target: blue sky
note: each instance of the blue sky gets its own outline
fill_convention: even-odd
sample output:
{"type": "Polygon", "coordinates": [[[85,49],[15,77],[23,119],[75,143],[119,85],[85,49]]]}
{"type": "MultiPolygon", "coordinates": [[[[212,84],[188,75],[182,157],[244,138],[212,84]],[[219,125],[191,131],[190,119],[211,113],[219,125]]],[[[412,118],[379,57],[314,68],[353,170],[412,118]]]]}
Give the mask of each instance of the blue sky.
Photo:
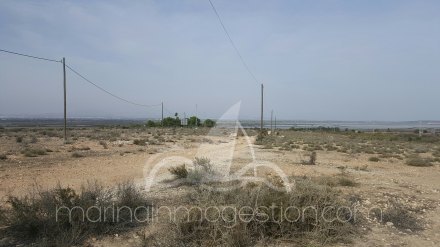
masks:
{"type": "MultiPolygon", "coordinates": [[[[258,81],[265,84],[266,117],[272,108],[279,119],[334,120],[440,120],[440,14],[440,1],[249,1],[213,0],[232,38],[258,81]]],[[[241,101],[241,119],[259,119],[259,86],[246,71],[229,42],[207,0],[143,1],[35,1],[1,0],[0,5],[0,49],[4,49],[57,59],[66,56],[67,63],[96,83],[117,95],[142,104],[157,104],[164,100],[167,113],[194,114],[196,103],[201,117],[218,117],[236,102],[241,101]]],[[[62,116],[62,68],[60,64],[44,62],[0,53],[0,116],[23,115],[62,116]]],[[[160,117],[160,108],[143,108],[123,103],[103,93],[71,73],[68,73],[68,115],[80,117],[160,117]]]]}

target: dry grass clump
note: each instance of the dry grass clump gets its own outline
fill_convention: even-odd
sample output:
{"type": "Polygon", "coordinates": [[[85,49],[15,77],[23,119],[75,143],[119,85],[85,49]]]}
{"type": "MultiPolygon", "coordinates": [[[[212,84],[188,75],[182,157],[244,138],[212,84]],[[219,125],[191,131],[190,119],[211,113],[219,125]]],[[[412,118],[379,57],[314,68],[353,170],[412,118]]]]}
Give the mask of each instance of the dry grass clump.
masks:
{"type": "Polygon", "coordinates": [[[193,162],[193,169],[189,170],[187,176],[187,182],[191,183],[192,184],[198,184],[202,183],[207,182],[214,176],[214,171],[211,162],[208,158],[204,157],[196,157],[193,162]]]}
{"type": "Polygon", "coordinates": [[[133,143],[134,145],[145,146],[148,141],[147,139],[136,139],[132,141],[134,142],[133,143]]]}
{"type": "Polygon", "coordinates": [[[186,169],[186,165],[184,164],[181,165],[176,167],[169,168],[169,172],[174,175],[176,179],[183,179],[187,178],[188,174],[188,170],[186,169]]]}
{"type": "Polygon", "coordinates": [[[108,149],[108,147],[107,142],[106,142],[102,140],[100,140],[99,143],[104,149],[108,149]]]}
{"type": "Polygon", "coordinates": [[[198,210],[191,210],[179,218],[177,224],[177,234],[169,234],[176,235],[179,241],[185,246],[251,246],[263,241],[275,241],[279,239],[288,240],[300,245],[332,243],[337,242],[347,242],[352,234],[356,232],[355,220],[350,212],[351,204],[339,197],[337,192],[330,187],[317,184],[309,180],[299,180],[294,191],[290,192],[282,191],[276,191],[262,184],[248,184],[247,186],[222,192],[208,190],[198,187],[194,193],[190,195],[195,203],[192,207],[198,207],[211,210],[205,210],[203,214],[198,210]],[[342,209],[340,210],[330,210],[331,207],[342,209]],[[219,213],[216,209],[222,210],[219,218],[219,213]]]}
{"type": "Polygon", "coordinates": [[[175,179],[182,179],[185,184],[198,185],[198,184],[211,182],[215,174],[212,163],[208,158],[204,157],[195,157],[192,164],[192,168],[187,168],[185,164],[178,166],[170,168],[169,171],[171,173],[175,176],[175,179]]]}
{"type": "Polygon", "coordinates": [[[371,157],[368,159],[368,160],[372,162],[378,162],[380,159],[377,157],[373,157],[375,156],[371,157]]]}
{"type": "Polygon", "coordinates": [[[354,169],[357,171],[363,171],[367,172],[371,170],[368,168],[368,165],[364,165],[362,166],[356,166],[354,169]]]}
{"type": "Polygon", "coordinates": [[[76,158],[80,158],[85,156],[85,155],[78,152],[73,152],[71,155],[71,157],[76,158]]]}
{"type": "Polygon", "coordinates": [[[46,149],[42,149],[34,148],[36,149],[31,148],[27,148],[21,151],[21,152],[24,156],[29,157],[36,157],[41,155],[45,155],[47,154],[47,150],[46,149]]]}
{"type": "Polygon", "coordinates": [[[431,159],[427,158],[423,158],[417,155],[413,156],[412,156],[407,159],[406,164],[411,166],[424,167],[428,167],[434,165],[431,163],[431,159]]]}
{"type": "Polygon", "coordinates": [[[318,154],[314,151],[312,152],[311,152],[309,156],[309,160],[303,160],[301,163],[304,165],[316,165],[317,155],[318,154]]]}
{"type": "Polygon", "coordinates": [[[424,229],[423,225],[423,221],[418,219],[409,209],[400,203],[393,202],[389,208],[382,212],[376,212],[375,215],[377,219],[381,221],[381,223],[385,224],[389,222],[393,223],[393,226],[400,230],[420,231],[424,229]]]}
{"type": "Polygon", "coordinates": [[[358,183],[356,182],[351,178],[345,175],[342,175],[338,176],[332,176],[334,177],[327,176],[323,176],[311,179],[314,181],[314,182],[319,184],[331,187],[343,186],[348,187],[354,187],[358,186],[358,183]]]}
{"type": "Polygon", "coordinates": [[[357,186],[358,185],[353,179],[346,177],[341,177],[339,178],[338,179],[338,183],[340,186],[353,187],[357,186]]]}
{"type": "Polygon", "coordinates": [[[88,237],[124,231],[141,223],[133,219],[135,211],[137,219],[148,219],[151,205],[134,185],[130,183],[121,184],[115,189],[107,189],[96,183],[89,183],[81,188],[79,193],[68,187],[58,186],[52,190],[36,191],[25,197],[8,196],[7,207],[1,208],[3,212],[2,223],[9,226],[6,230],[8,236],[13,237],[18,244],[44,246],[80,246],[88,237]],[[138,207],[142,209],[134,211],[138,207]]]}

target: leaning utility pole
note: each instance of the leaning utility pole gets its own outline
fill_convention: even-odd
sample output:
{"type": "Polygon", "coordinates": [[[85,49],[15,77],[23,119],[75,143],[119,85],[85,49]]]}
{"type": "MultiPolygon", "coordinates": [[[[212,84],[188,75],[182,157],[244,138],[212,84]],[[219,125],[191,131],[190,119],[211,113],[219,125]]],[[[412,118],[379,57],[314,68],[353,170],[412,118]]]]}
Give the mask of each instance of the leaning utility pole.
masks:
{"type": "Polygon", "coordinates": [[[275,128],[274,129],[276,132],[277,126],[277,119],[275,115],[274,123],[275,127],[274,125],[275,128]]]}
{"type": "Polygon", "coordinates": [[[63,75],[64,81],[63,79],[64,96],[64,143],[67,143],[67,129],[66,131],[67,123],[67,119],[66,108],[67,110],[66,103],[66,70],[65,59],[64,56],[62,61],[63,63],[63,75]]]}
{"type": "Polygon", "coordinates": [[[264,95],[263,93],[264,87],[262,83],[261,85],[261,114],[260,127],[260,131],[263,132],[263,95],[264,95]]]}

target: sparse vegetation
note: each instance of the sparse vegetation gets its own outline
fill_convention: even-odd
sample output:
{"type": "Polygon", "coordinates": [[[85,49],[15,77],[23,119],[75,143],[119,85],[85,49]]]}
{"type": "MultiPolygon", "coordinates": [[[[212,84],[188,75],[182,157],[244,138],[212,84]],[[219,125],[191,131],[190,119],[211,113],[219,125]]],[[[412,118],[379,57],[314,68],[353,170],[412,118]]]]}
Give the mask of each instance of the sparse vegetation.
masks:
{"type": "Polygon", "coordinates": [[[424,167],[428,167],[434,165],[431,163],[431,159],[425,158],[423,158],[419,156],[415,155],[416,156],[412,156],[407,159],[406,164],[411,166],[424,167]]]}
{"type": "MultiPolygon", "coordinates": [[[[327,186],[316,184],[309,180],[298,180],[295,192],[277,191],[260,184],[254,184],[229,191],[219,192],[198,188],[191,196],[196,204],[202,208],[215,207],[235,207],[239,209],[255,209],[256,204],[259,208],[259,213],[252,217],[246,211],[245,220],[232,220],[238,217],[233,210],[226,210],[224,216],[215,221],[209,221],[205,219],[217,218],[215,210],[207,211],[206,218],[201,218],[200,211],[194,210],[189,211],[188,217],[181,218],[177,224],[177,234],[167,234],[177,236],[178,240],[184,245],[190,246],[194,245],[211,246],[251,246],[262,240],[272,240],[281,239],[301,245],[306,245],[314,243],[325,243],[346,242],[350,241],[350,236],[356,232],[356,226],[354,220],[347,210],[339,211],[338,216],[345,221],[327,221],[315,215],[321,215],[327,206],[351,208],[350,204],[339,197],[337,192],[327,186]],[[303,211],[288,210],[283,213],[290,219],[300,219],[298,220],[282,220],[280,212],[282,211],[281,206],[284,209],[288,207],[302,209],[303,211]],[[317,210],[306,210],[311,207],[317,210]],[[267,218],[263,218],[266,214],[267,218]]],[[[336,212],[331,210],[324,212],[327,218],[334,217],[336,212]]]]}
{"type": "Polygon", "coordinates": [[[23,139],[23,137],[21,136],[17,136],[16,139],[17,144],[18,143],[22,143],[23,139]]]}
{"type": "Polygon", "coordinates": [[[137,219],[145,219],[149,217],[150,203],[132,183],[119,184],[116,189],[107,189],[96,183],[89,183],[81,189],[80,194],[68,187],[58,186],[54,189],[46,191],[35,191],[30,195],[23,197],[9,196],[7,201],[8,207],[1,209],[5,212],[3,220],[10,226],[8,230],[9,234],[18,239],[39,245],[50,246],[64,246],[81,245],[88,237],[117,232],[123,232],[139,224],[133,218],[134,208],[141,207],[136,213],[137,219]],[[111,217],[115,212],[119,213],[117,219],[111,217]],[[109,208],[113,211],[105,211],[104,208],[109,208]],[[117,210],[125,207],[125,210],[117,210]]]}
{"type": "Polygon", "coordinates": [[[380,159],[377,157],[373,157],[375,156],[371,157],[368,159],[368,160],[372,162],[378,162],[380,159]]]}
{"type": "Polygon", "coordinates": [[[316,165],[317,155],[318,154],[314,151],[312,152],[311,152],[309,156],[309,160],[303,160],[302,163],[304,165],[316,165]]]}
{"type": "Polygon", "coordinates": [[[339,178],[338,179],[338,184],[342,186],[352,187],[357,186],[357,184],[353,179],[346,177],[341,177],[339,178]]]}
{"type": "Polygon", "coordinates": [[[6,154],[0,154],[0,160],[6,160],[7,158],[6,154]]]}
{"type": "Polygon", "coordinates": [[[137,139],[133,140],[133,143],[134,145],[145,146],[148,141],[149,140],[143,139],[137,139]]]}
{"type": "Polygon", "coordinates": [[[84,157],[84,155],[78,152],[74,152],[70,155],[74,158],[79,158],[84,157]]]}
{"type": "Polygon", "coordinates": [[[106,142],[102,140],[98,142],[100,143],[99,144],[105,149],[109,149],[108,148],[107,142],[106,142]]]}
{"type": "Polygon", "coordinates": [[[400,203],[393,202],[390,207],[380,214],[380,212],[376,212],[376,218],[381,221],[381,223],[385,224],[389,222],[393,223],[393,226],[400,230],[405,230],[403,231],[411,230],[412,232],[419,231],[424,229],[422,220],[420,220],[406,207],[400,203]]]}
{"type": "Polygon", "coordinates": [[[204,157],[195,157],[192,169],[188,170],[187,178],[187,182],[193,184],[199,184],[209,180],[214,174],[214,171],[211,162],[208,158],[204,157]]]}
{"type": "Polygon", "coordinates": [[[188,174],[188,169],[187,171],[186,166],[187,165],[183,164],[182,165],[170,168],[169,171],[170,173],[174,175],[176,179],[183,179],[187,178],[188,174]]]}
{"type": "Polygon", "coordinates": [[[25,149],[21,152],[24,156],[29,157],[35,157],[43,155],[46,155],[47,153],[45,149],[37,149],[27,148],[25,149]]]}

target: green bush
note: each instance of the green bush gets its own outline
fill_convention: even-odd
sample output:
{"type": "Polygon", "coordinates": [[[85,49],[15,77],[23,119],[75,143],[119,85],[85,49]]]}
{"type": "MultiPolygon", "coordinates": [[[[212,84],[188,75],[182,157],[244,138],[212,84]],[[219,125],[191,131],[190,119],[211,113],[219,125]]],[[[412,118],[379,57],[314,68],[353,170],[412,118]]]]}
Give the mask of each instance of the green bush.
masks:
{"type": "Polygon", "coordinates": [[[204,127],[208,127],[211,128],[215,126],[216,122],[210,119],[206,119],[205,121],[204,119],[203,125],[204,127]]]}
{"type": "Polygon", "coordinates": [[[148,120],[146,125],[148,126],[146,127],[155,127],[160,126],[160,123],[156,123],[155,121],[149,120],[148,120]]]}
{"type": "Polygon", "coordinates": [[[177,117],[175,118],[169,117],[163,119],[163,126],[166,127],[179,127],[181,126],[181,122],[179,118],[177,117]]]}
{"type": "Polygon", "coordinates": [[[191,116],[188,120],[188,126],[200,126],[201,120],[195,116],[191,116]]]}

